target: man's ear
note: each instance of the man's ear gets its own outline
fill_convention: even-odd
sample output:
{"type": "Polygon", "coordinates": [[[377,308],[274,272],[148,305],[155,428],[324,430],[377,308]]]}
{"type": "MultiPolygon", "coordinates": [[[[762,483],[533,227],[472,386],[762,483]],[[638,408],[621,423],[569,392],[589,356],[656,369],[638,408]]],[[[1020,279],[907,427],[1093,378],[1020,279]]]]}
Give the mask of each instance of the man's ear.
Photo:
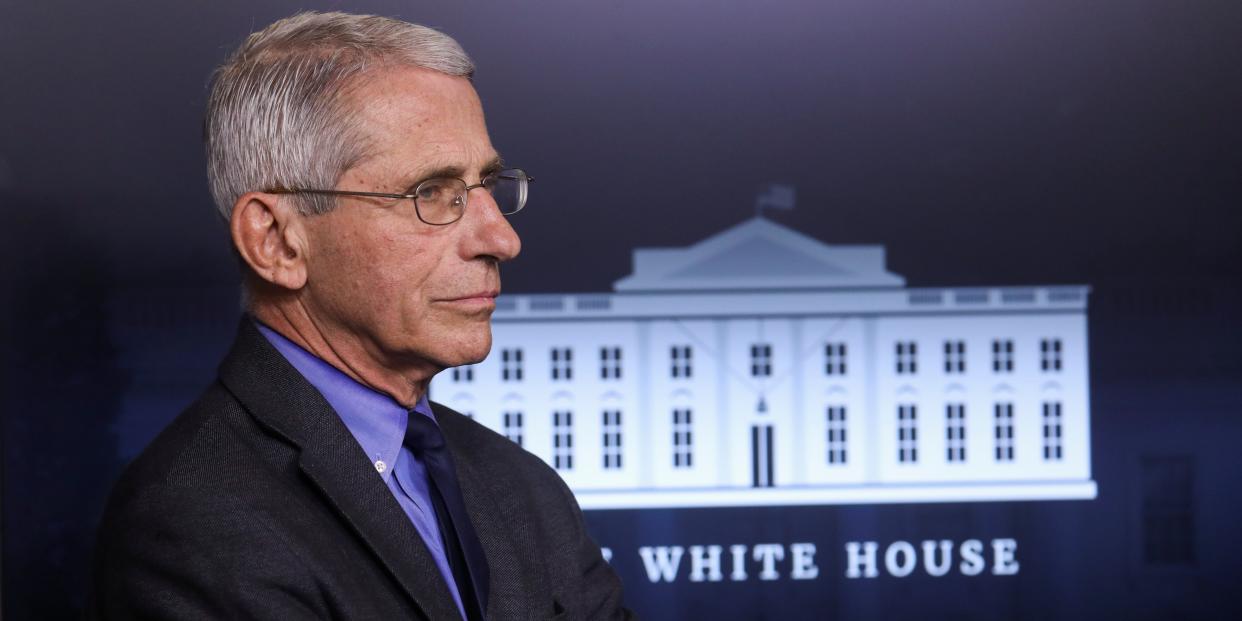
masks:
{"type": "Polygon", "coordinates": [[[302,216],[280,195],[252,191],[240,197],[234,206],[230,220],[230,232],[237,251],[257,278],[287,290],[300,290],[306,283],[308,271],[306,260],[308,242],[302,216]]]}

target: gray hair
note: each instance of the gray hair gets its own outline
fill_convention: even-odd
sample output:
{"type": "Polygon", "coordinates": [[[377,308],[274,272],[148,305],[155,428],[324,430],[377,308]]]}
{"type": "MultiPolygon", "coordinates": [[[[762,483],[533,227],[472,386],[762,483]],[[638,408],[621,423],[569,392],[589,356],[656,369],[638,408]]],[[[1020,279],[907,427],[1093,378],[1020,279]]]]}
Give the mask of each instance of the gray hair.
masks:
{"type": "MultiPolygon", "coordinates": [[[[368,137],[350,109],[349,95],[368,71],[409,64],[468,79],[473,76],[474,64],[455,39],[430,28],[380,16],[306,12],[281,20],[252,35],[214,72],[204,127],[210,188],[219,211],[227,221],[237,200],[247,192],[277,188],[333,189],[343,174],[368,155],[368,137]]],[[[335,204],[329,195],[296,195],[298,209],[304,214],[329,212],[335,204]]]]}

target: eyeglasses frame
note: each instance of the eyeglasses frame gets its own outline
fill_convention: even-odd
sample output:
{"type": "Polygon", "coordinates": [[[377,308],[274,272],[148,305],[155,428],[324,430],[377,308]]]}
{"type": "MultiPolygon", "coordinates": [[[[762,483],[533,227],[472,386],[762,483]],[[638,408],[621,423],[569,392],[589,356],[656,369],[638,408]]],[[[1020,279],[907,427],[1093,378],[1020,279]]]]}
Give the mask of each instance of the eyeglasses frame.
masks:
{"type": "MultiPolygon", "coordinates": [[[[469,185],[465,180],[458,177],[433,177],[420,182],[414,189],[413,193],[406,194],[358,191],[309,189],[296,188],[292,189],[278,188],[264,190],[265,193],[278,194],[313,194],[335,196],[353,196],[375,198],[384,198],[397,200],[408,199],[413,201],[417,218],[424,223],[433,226],[444,226],[455,223],[463,217],[465,212],[464,206],[458,217],[448,222],[436,223],[430,222],[423,218],[418,207],[418,191],[424,184],[437,179],[454,179],[461,182],[465,187],[462,195],[468,203],[468,195],[471,190],[484,187],[484,183],[469,185]]],[[[527,184],[533,183],[535,179],[521,169],[513,168],[499,171],[495,173],[499,179],[500,174],[508,170],[514,170],[521,171],[526,177],[527,184]]],[[[508,216],[520,212],[525,206],[525,200],[520,208],[507,214],[502,214],[508,216]]]]}

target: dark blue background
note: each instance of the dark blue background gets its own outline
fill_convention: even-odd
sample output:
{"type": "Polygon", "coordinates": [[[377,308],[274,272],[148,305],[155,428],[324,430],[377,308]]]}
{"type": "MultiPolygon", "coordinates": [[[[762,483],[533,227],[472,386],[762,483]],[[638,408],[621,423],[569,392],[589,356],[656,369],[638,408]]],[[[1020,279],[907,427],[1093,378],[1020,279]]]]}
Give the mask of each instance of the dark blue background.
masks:
{"type": "Polygon", "coordinates": [[[444,28],[473,54],[494,143],[539,178],[531,208],[516,220],[525,251],[504,273],[508,292],[601,291],[627,272],[631,247],[688,244],[749,217],[757,190],[771,181],[797,185],[800,206],[777,220],[824,241],[885,244],[891,268],[914,286],[1090,283],[1093,465],[1101,496],[1085,502],[592,513],[587,519],[600,541],[614,549],[633,607],[653,618],[929,617],[934,618],[1225,618],[1241,613],[1238,507],[1242,397],[1242,120],[1242,12],[1233,1],[714,2],[683,0],[487,2],[226,2],[198,5],[138,0],[124,3],[0,2],[0,216],[3,310],[3,607],[8,618],[64,618],[80,609],[92,532],[109,485],[124,463],[209,381],[236,324],[236,270],[206,190],[199,129],[208,73],[250,31],[302,8],[378,12],[444,28]],[[821,578],[803,583],[649,584],[634,552],[638,546],[746,543],[816,541],[821,578]],[[1022,570],[1018,576],[844,580],[843,542],[1017,537],[1022,570]],[[1189,468],[1186,528],[1191,556],[1173,564],[1148,561],[1152,506],[1174,497],[1150,467],[1171,460],[1189,468]]]}

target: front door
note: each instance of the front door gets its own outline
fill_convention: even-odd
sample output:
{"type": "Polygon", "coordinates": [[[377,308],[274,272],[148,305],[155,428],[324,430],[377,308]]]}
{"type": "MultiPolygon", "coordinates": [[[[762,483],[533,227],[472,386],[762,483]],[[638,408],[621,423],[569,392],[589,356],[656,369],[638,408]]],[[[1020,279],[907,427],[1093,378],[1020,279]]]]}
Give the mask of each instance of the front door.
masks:
{"type": "Polygon", "coordinates": [[[771,424],[752,425],[751,443],[752,447],[752,487],[774,487],[774,480],[773,429],[771,424]]]}

